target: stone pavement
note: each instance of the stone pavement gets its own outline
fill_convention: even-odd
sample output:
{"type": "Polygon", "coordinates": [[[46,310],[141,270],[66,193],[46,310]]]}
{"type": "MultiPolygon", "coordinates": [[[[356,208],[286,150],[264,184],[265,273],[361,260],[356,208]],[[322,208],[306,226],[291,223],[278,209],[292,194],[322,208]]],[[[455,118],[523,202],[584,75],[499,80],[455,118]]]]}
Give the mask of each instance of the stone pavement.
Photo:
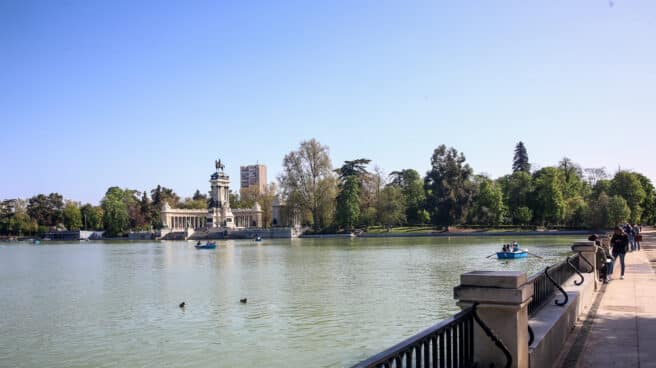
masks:
{"type": "Polygon", "coordinates": [[[620,279],[620,271],[619,260],[617,260],[612,281],[602,287],[587,317],[580,326],[576,328],[566,344],[564,355],[554,366],[583,368],[594,367],[625,367],[656,368],[656,231],[643,229],[642,251],[626,253],[626,268],[624,281],[620,279]]]}

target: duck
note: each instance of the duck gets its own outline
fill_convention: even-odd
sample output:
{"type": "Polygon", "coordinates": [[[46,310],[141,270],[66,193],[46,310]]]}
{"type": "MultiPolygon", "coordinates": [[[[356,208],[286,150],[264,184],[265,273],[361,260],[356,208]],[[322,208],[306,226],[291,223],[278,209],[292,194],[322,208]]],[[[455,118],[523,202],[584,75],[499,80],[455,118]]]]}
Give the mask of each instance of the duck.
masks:
{"type": "Polygon", "coordinates": [[[247,303],[247,298],[242,298],[244,299],[240,299],[240,303],[244,304],[247,303]]]}
{"type": "Polygon", "coordinates": [[[179,304],[180,309],[181,308],[185,308],[186,302],[183,302],[179,304]]]}

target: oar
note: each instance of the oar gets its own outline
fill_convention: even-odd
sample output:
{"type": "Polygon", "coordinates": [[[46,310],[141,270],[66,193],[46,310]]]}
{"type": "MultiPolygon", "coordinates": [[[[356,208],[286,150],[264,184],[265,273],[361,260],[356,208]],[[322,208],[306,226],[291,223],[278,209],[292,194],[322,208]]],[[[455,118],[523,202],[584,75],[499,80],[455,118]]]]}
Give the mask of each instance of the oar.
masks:
{"type": "Polygon", "coordinates": [[[541,259],[542,259],[544,258],[538,255],[527,251],[528,254],[532,255],[541,259]]]}
{"type": "Polygon", "coordinates": [[[489,258],[493,256],[496,256],[496,253],[494,253],[490,255],[485,258],[489,258]]]}

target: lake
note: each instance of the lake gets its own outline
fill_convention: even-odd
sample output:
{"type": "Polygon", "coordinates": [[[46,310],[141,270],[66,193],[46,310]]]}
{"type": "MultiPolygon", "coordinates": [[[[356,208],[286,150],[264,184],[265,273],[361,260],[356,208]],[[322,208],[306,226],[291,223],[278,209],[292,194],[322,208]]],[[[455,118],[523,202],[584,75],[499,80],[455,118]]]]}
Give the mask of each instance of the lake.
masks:
{"type": "Polygon", "coordinates": [[[474,270],[517,270],[532,273],[561,260],[570,253],[570,245],[584,236],[536,236],[511,238],[497,237],[330,239],[295,239],[252,241],[218,241],[216,250],[195,250],[193,242],[107,242],[43,243],[38,246],[16,243],[0,243],[0,367],[245,367],[336,367],[349,366],[402,340],[458,311],[453,298],[453,287],[457,285],[461,273],[474,270]],[[486,257],[513,239],[545,259],[500,260],[486,257]],[[182,310],[178,305],[184,301],[187,306],[182,310]]]}

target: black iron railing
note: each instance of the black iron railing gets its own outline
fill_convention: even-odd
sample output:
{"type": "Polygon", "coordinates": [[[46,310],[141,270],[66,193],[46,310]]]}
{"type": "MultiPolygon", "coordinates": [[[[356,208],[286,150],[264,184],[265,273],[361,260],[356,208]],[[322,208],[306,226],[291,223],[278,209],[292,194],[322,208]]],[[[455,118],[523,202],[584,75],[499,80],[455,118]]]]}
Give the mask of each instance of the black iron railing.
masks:
{"type": "Polygon", "coordinates": [[[475,366],[473,358],[474,348],[474,321],[476,321],[483,330],[493,341],[506,357],[506,367],[510,367],[513,359],[505,346],[484,323],[478,316],[476,312],[476,303],[474,305],[439,323],[395,345],[388,349],[357,364],[351,368],[427,368],[432,367],[449,368],[453,367],[466,368],[475,366]]]}
{"type": "Polygon", "coordinates": [[[563,261],[548,267],[543,271],[536,273],[529,277],[528,281],[534,284],[534,292],[532,300],[529,304],[528,309],[529,316],[534,315],[551,297],[554,292],[558,290],[562,293],[562,298],[556,299],[554,304],[561,305],[567,304],[568,296],[561,287],[572,275],[577,274],[582,278],[578,283],[583,283],[583,277],[580,272],[577,272],[579,267],[579,255],[577,254],[563,261]]]}

